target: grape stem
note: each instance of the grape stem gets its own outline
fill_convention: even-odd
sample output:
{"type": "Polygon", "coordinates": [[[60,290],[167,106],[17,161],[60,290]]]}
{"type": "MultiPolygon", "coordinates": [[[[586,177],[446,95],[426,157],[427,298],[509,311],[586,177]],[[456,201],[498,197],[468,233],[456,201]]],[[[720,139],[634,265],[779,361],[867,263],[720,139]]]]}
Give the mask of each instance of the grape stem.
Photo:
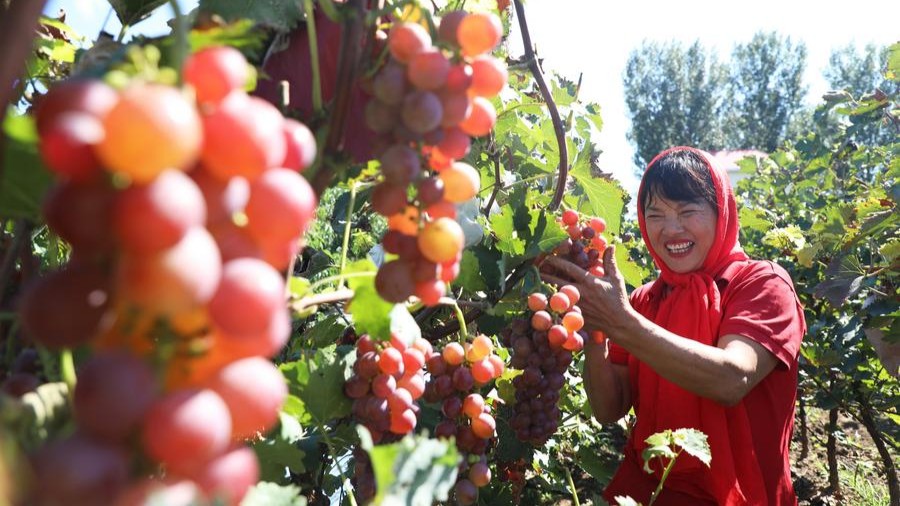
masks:
{"type": "Polygon", "coordinates": [[[296,301],[291,304],[292,309],[297,312],[301,312],[310,307],[323,304],[342,302],[352,299],[354,295],[354,291],[346,288],[344,288],[334,291],[316,294],[304,297],[296,301]]]}
{"type": "Polygon", "coordinates": [[[173,67],[176,71],[178,78],[178,84],[182,84],[182,66],[190,50],[187,37],[186,21],[179,4],[177,0],[170,0],[169,3],[172,9],[174,16],[174,22],[173,29],[175,36],[175,46],[173,54],[173,67]]]}
{"type": "Polygon", "coordinates": [[[76,374],[73,356],[71,349],[68,348],[61,351],[60,356],[60,368],[61,378],[68,388],[70,399],[72,399],[74,395],[76,382],[76,374]]]}
{"type": "Polygon", "coordinates": [[[552,212],[557,209],[562,201],[568,175],[568,155],[563,124],[557,107],[550,91],[545,81],[539,64],[535,55],[526,20],[522,0],[513,0],[520,29],[522,36],[525,53],[524,57],[537,83],[550,114],[559,149],[559,174],[555,193],[548,210],[552,212]]]}
{"type": "Polygon", "coordinates": [[[340,270],[338,282],[338,289],[344,288],[344,279],[349,243],[353,211],[355,207],[356,194],[358,186],[358,182],[353,182],[350,189],[350,193],[349,202],[343,236],[342,245],[340,264],[340,270]]]}
{"type": "Polygon", "coordinates": [[[468,335],[468,332],[466,324],[466,318],[461,309],[459,305],[453,300],[453,307],[456,315],[459,328],[459,340],[460,344],[464,344],[468,335]]]}
{"type": "Polygon", "coordinates": [[[563,466],[566,476],[568,485],[571,491],[573,497],[574,505],[576,506],[580,506],[580,503],[575,485],[570,471],[567,466],[563,466]]]}
{"type": "MultiPolygon", "coordinates": [[[[475,307],[460,320],[459,316],[460,310],[456,313],[458,317],[456,321],[448,321],[446,325],[433,329],[428,334],[428,340],[433,341],[454,333],[464,327],[465,323],[473,321],[483,314],[484,310],[480,307],[475,307]]],[[[529,259],[516,266],[509,276],[505,279],[503,284],[502,293],[498,293],[495,298],[488,299],[491,301],[497,301],[503,298],[533,266],[533,260],[529,259]]],[[[490,307],[493,302],[488,302],[486,307],[490,307]]],[[[454,303],[455,307],[459,308],[458,304],[454,303]]]]}
{"type": "Polygon", "coordinates": [[[309,43],[312,80],[312,96],[313,110],[315,114],[319,113],[322,108],[322,101],[321,78],[319,56],[317,34],[312,0],[304,0],[304,11],[306,19],[306,26],[309,43]]]}
{"type": "Polygon", "coordinates": [[[482,212],[486,217],[489,216],[490,210],[499,192],[504,188],[501,179],[500,156],[499,149],[496,144],[493,132],[491,132],[488,152],[494,164],[494,170],[495,182],[493,186],[493,190],[489,199],[482,212]]]}

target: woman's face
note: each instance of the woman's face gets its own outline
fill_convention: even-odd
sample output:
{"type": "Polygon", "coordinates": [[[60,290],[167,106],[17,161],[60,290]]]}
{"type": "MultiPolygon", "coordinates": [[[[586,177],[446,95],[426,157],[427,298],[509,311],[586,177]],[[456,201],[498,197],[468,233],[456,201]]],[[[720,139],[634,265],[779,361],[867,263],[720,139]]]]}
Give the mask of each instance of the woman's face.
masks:
{"type": "Polygon", "coordinates": [[[677,273],[687,273],[700,269],[715,239],[717,216],[714,208],[704,200],[690,201],[672,201],[655,194],[650,200],[644,212],[646,231],[652,247],[671,270],[677,273]]]}

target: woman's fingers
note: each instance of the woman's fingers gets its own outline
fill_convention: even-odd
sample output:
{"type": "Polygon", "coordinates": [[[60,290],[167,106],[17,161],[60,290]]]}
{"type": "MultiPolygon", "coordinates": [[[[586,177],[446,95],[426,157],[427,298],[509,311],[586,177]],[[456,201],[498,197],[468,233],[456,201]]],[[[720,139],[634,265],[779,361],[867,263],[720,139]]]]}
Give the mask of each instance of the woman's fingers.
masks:
{"type": "Polygon", "coordinates": [[[617,262],[615,258],[615,245],[609,245],[604,252],[603,257],[603,267],[605,272],[607,276],[612,277],[616,277],[618,274],[618,269],[617,262]]]}
{"type": "Polygon", "coordinates": [[[560,278],[556,276],[544,273],[541,273],[540,277],[545,283],[553,284],[558,286],[562,286],[571,283],[570,281],[560,278]]]}
{"type": "Polygon", "coordinates": [[[575,264],[564,259],[555,256],[551,256],[546,259],[544,263],[553,267],[560,271],[556,274],[563,274],[571,280],[581,280],[588,276],[588,272],[575,264]]]}

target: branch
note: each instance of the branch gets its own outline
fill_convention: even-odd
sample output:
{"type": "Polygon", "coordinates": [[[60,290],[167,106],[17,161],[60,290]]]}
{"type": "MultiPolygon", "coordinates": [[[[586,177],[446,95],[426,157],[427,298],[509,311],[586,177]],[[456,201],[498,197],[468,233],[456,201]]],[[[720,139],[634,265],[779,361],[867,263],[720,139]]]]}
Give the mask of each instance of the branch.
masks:
{"type": "Polygon", "coordinates": [[[500,153],[495,143],[495,139],[493,133],[491,133],[490,142],[490,147],[491,157],[494,163],[495,181],[494,187],[491,195],[483,210],[483,214],[487,217],[494,202],[499,192],[502,188],[500,165],[500,153]]]}
{"type": "Polygon", "coordinates": [[[292,303],[291,308],[297,312],[301,312],[310,307],[323,304],[342,302],[349,300],[354,296],[354,291],[350,289],[341,289],[335,291],[312,295],[304,297],[292,303]]]}
{"type": "MultiPolygon", "coordinates": [[[[343,141],[345,126],[352,98],[352,91],[355,83],[360,53],[360,44],[365,18],[365,0],[349,0],[346,5],[351,12],[350,18],[344,25],[342,32],[341,47],[336,78],[337,87],[330,117],[331,119],[325,142],[324,151],[325,160],[339,153],[343,141]]],[[[315,176],[312,186],[319,197],[331,183],[334,173],[331,165],[326,162],[321,165],[319,170],[315,176]]]]}
{"type": "MultiPolygon", "coordinates": [[[[518,282],[533,265],[533,260],[526,260],[515,267],[505,281],[503,292],[494,298],[487,304],[482,303],[476,306],[470,311],[465,314],[464,321],[467,323],[471,322],[481,316],[486,308],[503,298],[518,282]]],[[[447,322],[447,324],[441,327],[435,328],[428,332],[426,338],[432,342],[459,331],[460,327],[458,320],[454,319],[447,322]]]]}
{"type": "Polygon", "coordinates": [[[564,128],[558,110],[543,76],[534,52],[521,0],[513,0],[519,25],[522,35],[525,53],[524,57],[538,85],[549,110],[559,148],[559,174],[555,194],[549,206],[549,211],[555,211],[561,203],[564,195],[568,172],[568,155],[564,128]]]}

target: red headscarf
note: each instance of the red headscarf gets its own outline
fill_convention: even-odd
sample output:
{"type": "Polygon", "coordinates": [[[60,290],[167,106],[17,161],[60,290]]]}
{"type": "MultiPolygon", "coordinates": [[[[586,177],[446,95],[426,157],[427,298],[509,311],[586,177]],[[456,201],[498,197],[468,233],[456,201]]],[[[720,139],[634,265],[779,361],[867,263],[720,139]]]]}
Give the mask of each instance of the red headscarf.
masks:
{"type": "MultiPolygon", "coordinates": [[[[646,446],[645,439],[655,433],[667,429],[694,428],[706,433],[711,449],[713,472],[697,459],[684,453],[678,459],[664,486],[690,494],[694,492],[710,494],[722,505],[764,504],[766,495],[763,480],[752,451],[750,427],[743,404],[728,408],[683,389],[661,377],[649,367],[631,357],[632,381],[637,383],[636,424],[632,436],[632,448],[638,457],[646,446]]],[[[661,274],[641,303],[636,304],[635,309],[658,325],[678,335],[711,346],[716,346],[721,318],[721,298],[715,279],[729,264],[747,259],[738,241],[739,224],[735,199],[727,174],[715,165],[710,154],[694,148],[680,146],[663,151],[648,164],[648,172],[659,158],[675,151],[688,151],[698,154],[705,161],[715,187],[718,209],[715,239],[700,269],[687,273],[674,273],[654,250],[647,234],[643,209],[638,205],[638,218],[642,236],[661,274]]],[[[661,476],[661,466],[655,466],[657,478],[661,476]]]]}

